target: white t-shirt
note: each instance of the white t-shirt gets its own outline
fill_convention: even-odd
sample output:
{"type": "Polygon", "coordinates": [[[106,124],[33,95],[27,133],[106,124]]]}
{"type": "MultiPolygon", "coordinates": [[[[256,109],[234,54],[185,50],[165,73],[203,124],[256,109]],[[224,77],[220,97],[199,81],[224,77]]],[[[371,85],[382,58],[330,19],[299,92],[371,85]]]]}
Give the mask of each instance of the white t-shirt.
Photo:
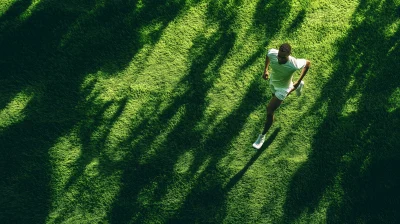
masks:
{"type": "Polygon", "coordinates": [[[297,59],[291,56],[289,56],[289,60],[284,64],[280,64],[279,65],[277,55],[278,57],[278,50],[276,49],[270,49],[268,52],[267,56],[269,57],[270,62],[270,66],[272,69],[272,71],[270,75],[270,84],[277,88],[283,88],[287,89],[291,87],[293,85],[292,80],[293,75],[295,71],[302,69],[306,64],[306,59],[297,59]]]}

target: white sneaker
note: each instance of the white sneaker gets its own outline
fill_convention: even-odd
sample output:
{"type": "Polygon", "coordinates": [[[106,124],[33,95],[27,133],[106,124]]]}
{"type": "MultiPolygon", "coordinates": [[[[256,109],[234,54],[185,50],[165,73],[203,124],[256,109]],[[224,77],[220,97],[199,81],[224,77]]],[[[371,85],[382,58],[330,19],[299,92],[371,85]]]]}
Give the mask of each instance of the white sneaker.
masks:
{"type": "Polygon", "coordinates": [[[296,90],[296,95],[299,96],[301,95],[302,89],[304,86],[304,81],[301,81],[301,82],[296,90]]]}
{"type": "Polygon", "coordinates": [[[257,139],[253,144],[253,147],[257,149],[260,149],[262,146],[265,140],[265,135],[260,134],[257,139]]]}

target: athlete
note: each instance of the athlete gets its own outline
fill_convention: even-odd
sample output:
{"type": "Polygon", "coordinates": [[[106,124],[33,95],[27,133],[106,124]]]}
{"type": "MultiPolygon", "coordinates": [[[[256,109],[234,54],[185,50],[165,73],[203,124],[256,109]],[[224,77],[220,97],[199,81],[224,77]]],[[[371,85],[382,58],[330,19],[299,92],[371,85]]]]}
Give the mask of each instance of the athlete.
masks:
{"type": "Polygon", "coordinates": [[[267,106],[267,115],[263,130],[252,146],[257,149],[261,148],[265,140],[265,136],[274,121],[274,113],[284,100],[292,91],[296,91],[296,95],[300,97],[304,84],[303,79],[310,67],[310,61],[305,59],[297,59],[291,55],[291,47],[288,43],[284,43],[279,48],[279,50],[275,49],[270,49],[266,55],[265,68],[262,76],[264,80],[269,80],[270,87],[272,92],[272,97],[267,106]],[[292,80],[294,72],[301,70],[299,79],[294,84],[292,80]],[[268,69],[270,66],[272,70],[270,75],[268,69]]]}

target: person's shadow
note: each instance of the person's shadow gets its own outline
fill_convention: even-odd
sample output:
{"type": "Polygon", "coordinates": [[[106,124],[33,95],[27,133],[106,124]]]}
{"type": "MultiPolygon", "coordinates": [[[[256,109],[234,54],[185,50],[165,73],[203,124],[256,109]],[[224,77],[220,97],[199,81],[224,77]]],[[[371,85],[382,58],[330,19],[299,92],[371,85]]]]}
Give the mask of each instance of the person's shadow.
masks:
{"type": "Polygon", "coordinates": [[[279,127],[275,129],[275,130],[264,143],[262,147],[255,153],[243,169],[236,174],[236,175],[232,177],[228,183],[224,188],[224,192],[226,193],[230,191],[236,184],[237,182],[241,180],[244,175],[247,171],[267,148],[268,148],[269,144],[270,146],[274,140],[277,136],[279,132],[282,129],[279,127]]]}

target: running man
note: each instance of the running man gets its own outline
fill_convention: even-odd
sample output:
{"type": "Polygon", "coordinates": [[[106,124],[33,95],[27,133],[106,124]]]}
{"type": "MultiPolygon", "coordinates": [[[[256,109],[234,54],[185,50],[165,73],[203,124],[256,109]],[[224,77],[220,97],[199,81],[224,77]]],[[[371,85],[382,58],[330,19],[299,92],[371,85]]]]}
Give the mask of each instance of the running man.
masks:
{"type": "Polygon", "coordinates": [[[302,81],[307,72],[310,67],[310,61],[305,59],[297,59],[290,55],[291,53],[291,47],[288,43],[284,43],[279,48],[279,50],[271,48],[266,56],[264,72],[262,76],[266,81],[270,77],[270,86],[272,93],[272,97],[267,106],[267,116],[263,131],[262,132],[252,146],[257,149],[261,148],[265,140],[265,136],[274,121],[274,112],[280,106],[283,101],[292,91],[296,90],[296,95],[300,96],[304,85],[304,81],[302,81]],[[292,80],[294,73],[302,68],[299,79],[294,84],[292,80]],[[269,75],[268,69],[270,65],[272,69],[271,75],[269,75]]]}

